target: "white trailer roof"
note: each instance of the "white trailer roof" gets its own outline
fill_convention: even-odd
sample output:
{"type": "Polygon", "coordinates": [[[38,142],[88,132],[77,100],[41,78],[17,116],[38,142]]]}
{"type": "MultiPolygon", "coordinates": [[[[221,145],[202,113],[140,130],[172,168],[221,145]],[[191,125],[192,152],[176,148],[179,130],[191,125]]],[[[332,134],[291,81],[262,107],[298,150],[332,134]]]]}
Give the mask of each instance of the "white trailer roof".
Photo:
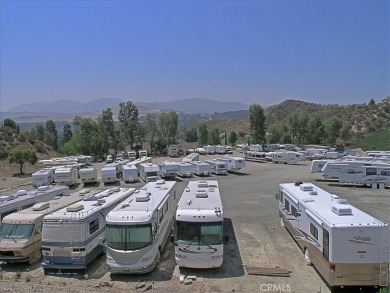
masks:
{"type": "Polygon", "coordinates": [[[164,200],[175,186],[177,182],[173,181],[158,180],[155,182],[150,182],[137,191],[130,197],[113,209],[106,217],[106,223],[132,223],[149,222],[152,218],[153,212],[161,206],[164,200]]]}
{"type": "Polygon", "coordinates": [[[176,221],[201,222],[206,222],[221,221],[223,218],[223,208],[219,188],[218,181],[214,180],[209,180],[205,181],[190,181],[185,189],[179,202],[176,214],[176,221]]]}
{"type": "Polygon", "coordinates": [[[306,211],[309,211],[309,217],[312,213],[314,219],[320,223],[325,223],[331,227],[336,226],[370,225],[374,225],[376,226],[383,223],[372,216],[353,206],[344,199],[340,199],[337,195],[331,194],[324,190],[310,183],[303,183],[298,186],[293,183],[283,183],[285,184],[280,184],[279,189],[285,193],[290,197],[292,201],[301,205],[300,209],[306,208],[306,211]]]}

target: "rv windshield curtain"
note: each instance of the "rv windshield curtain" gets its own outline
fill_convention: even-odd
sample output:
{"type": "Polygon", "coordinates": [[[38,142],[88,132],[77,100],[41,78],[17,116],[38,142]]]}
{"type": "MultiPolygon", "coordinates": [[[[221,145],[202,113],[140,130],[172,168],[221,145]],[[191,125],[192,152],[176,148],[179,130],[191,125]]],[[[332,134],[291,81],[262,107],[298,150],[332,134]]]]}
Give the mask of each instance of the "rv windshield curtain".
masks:
{"type": "Polygon", "coordinates": [[[0,232],[0,238],[5,239],[26,239],[30,238],[33,231],[34,225],[35,224],[7,224],[5,223],[1,225],[0,232]]]}
{"type": "Polygon", "coordinates": [[[151,244],[152,240],[151,225],[149,224],[145,224],[141,225],[132,225],[128,226],[108,225],[106,227],[106,241],[108,246],[114,249],[127,251],[130,250],[135,250],[143,248],[151,244]]]}

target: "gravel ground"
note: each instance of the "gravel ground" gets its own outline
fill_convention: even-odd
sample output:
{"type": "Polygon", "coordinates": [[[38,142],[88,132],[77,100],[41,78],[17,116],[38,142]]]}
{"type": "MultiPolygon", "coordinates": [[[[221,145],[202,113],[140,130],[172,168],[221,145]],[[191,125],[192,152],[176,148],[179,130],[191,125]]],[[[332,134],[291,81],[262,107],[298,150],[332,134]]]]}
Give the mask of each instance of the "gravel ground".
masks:
{"type": "MultiPolygon", "coordinates": [[[[156,270],[149,274],[130,276],[124,275],[116,276],[108,273],[105,263],[105,256],[101,256],[90,265],[87,272],[88,279],[82,275],[70,274],[45,275],[39,263],[33,265],[9,264],[2,264],[0,276],[0,292],[113,292],[142,292],[135,287],[141,282],[154,287],[148,291],[161,292],[309,292],[330,292],[314,268],[306,265],[302,253],[288,232],[279,225],[277,203],[274,197],[278,190],[278,183],[301,181],[311,182],[328,191],[347,199],[350,203],[380,219],[390,222],[389,210],[390,204],[389,189],[381,190],[350,186],[340,186],[336,183],[323,181],[320,175],[310,173],[310,162],[306,161],[296,165],[247,162],[246,168],[239,172],[225,176],[211,176],[205,178],[219,181],[225,214],[225,232],[230,240],[225,246],[225,254],[224,263],[221,268],[208,270],[194,270],[179,268],[174,262],[174,247],[170,242],[166,246],[160,262],[156,270]],[[277,266],[291,271],[291,277],[273,277],[248,275],[245,266],[272,267],[277,266]],[[198,278],[189,285],[180,284],[179,279],[180,275],[194,275],[198,278]]],[[[29,178],[18,178],[12,177],[2,181],[2,188],[7,188],[28,182],[29,178]]],[[[189,179],[177,179],[178,193],[182,193],[189,179]]],[[[138,188],[144,185],[141,183],[121,184],[138,188]]],[[[82,183],[71,189],[75,191],[83,188],[82,183]]],[[[160,162],[168,158],[156,158],[153,162],[160,162]]],[[[105,163],[94,164],[99,170],[105,163]]],[[[22,189],[31,189],[28,184],[22,189]]],[[[183,158],[169,159],[178,161],[183,158]]],[[[191,180],[199,180],[196,176],[191,180]]],[[[205,156],[199,158],[204,161],[205,156]]]]}

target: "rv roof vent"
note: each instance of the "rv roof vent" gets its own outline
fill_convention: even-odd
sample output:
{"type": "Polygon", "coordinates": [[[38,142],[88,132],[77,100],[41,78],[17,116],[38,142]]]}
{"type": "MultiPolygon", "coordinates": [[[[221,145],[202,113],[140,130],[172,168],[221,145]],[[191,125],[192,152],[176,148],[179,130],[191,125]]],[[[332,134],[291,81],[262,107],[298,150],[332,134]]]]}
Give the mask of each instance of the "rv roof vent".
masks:
{"type": "Polygon", "coordinates": [[[214,187],[209,187],[208,190],[210,192],[214,192],[215,191],[214,187]]]}
{"type": "Polygon", "coordinates": [[[75,204],[74,204],[70,206],[69,205],[66,209],[67,212],[76,212],[82,210],[84,208],[83,204],[77,203],[75,204]]]}
{"type": "Polygon", "coordinates": [[[301,190],[304,191],[311,191],[313,190],[313,186],[308,184],[303,184],[299,185],[301,190]]]}
{"type": "Polygon", "coordinates": [[[206,190],[197,190],[196,193],[196,197],[199,198],[207,198],[208,196],[208,195],[206,190]]]}
{"type": "Polygon", "coordinates": [[[46,186],[48,185],[44,186],[39,186],[38,188],[38,192],[44,191],[50,189],[50,186],[46,186]]]}
{"type": "Polygon", "coordinates": [[[146,193],[148,194],[137,195],[136,198],[136,202],[145,202],[149,201],[150,197],[150,193],[146,193]]]}
{"type": "Polygon", "coordinates": [[[331,194],[331,198],[334,199],[339,199],[339,196],[335,195],[336,194],[331,194]]]}
{"type": "Polygon", "coordinates": [[[135,192],[136,194],[140,192],[140,190],[135,190],[134,194],[135,192]]]}
{"type": "Polygon", "coordinates": [[[48,202],[41,202],[43,203],[38,203],[33,206],[32,205],[32,210],[35,211],[40,211],[46,209],[50,207],[50,203],[48,202]]]}
{"type": "Polygon", "coordinates": [[[187,186],[185,189],[186,192],[189,192],[190,190],[189,186],[188,188],[187,186]]]}
{"type": "Polygon", "coordinates": [[[147,187],[145,186],[140,189],[142,190],[147,190],[147,187]]]}
{"type": "Polygon", "coordinates": [[[345,199],[340,199],[340,198],[336,200],[336,203],[340,204],[344,204],[344,205],[348,204],[347,200],[345,199]]]}
{"type": "Polygon", "coordinates": [[[110,191],[114,193],[115,192],[119,192],[120,188],[121,187],[114,187],[109,189],[111,190],[110,191]]]}
{"type": "Polygon", "coordinates": [[[3,195],[5,196],[0,196],[0,202],[4,202],[14,199],[15,196],[13,195],[3,195]]]}
{"type": "Polygon", "coordinates": [[[348,204],[343,204],[335,203],[335,204],[331,206],[331,210],[336,214],[340,216],[348,215],[352,215],[352,211],[351,206],[350,208],[348,204]]]}
{"type": "Polygon", "coordinates": [[[207,187],[208,185],[207,181],[199,181],[198,183],[198,187],[207,187]]]}
{"type": "Polygon", "coordinates": [[[302,201],[306,203],[309,202],[314,202],[316,201],[312,198],[303,198],[302,201]]]}
{"type": "Polygon", "coordinates": [[[27,194],[32,195],[37,195],[37,191],[35,190],[31,191],[27,194]]]}
{"type": "Polygon", "coordinates": [[[165,184],[165,180],[161,179],[163,180],[158,180],[156,181],[156,185],[161,185],[165,184]]]}
{"type": "Polygon", "coordinates": [[[308,193],[311,195],[317,195],[318,194],[316,190],[313,190],[308,193]]]}
{"type": "Polygon", "coordinates": [[[25,190],[18,190],[16,194],[18,196],[20,196],[27,195],[27,191],[25,190]]]}
{"type": "Polygon", "coordinates": [[[97,205],[101,205],[105,203],[107,201],[104,199],[97,199],[97,205]]]}

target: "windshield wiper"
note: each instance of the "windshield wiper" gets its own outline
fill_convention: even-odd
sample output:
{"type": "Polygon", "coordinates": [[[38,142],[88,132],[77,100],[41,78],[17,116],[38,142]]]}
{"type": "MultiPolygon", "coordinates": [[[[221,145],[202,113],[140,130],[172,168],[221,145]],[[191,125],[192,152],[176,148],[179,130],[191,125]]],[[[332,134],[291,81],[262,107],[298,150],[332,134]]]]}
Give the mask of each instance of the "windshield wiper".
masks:
{"type": "Polygon", "coordinates": [[[187,248],[192,245],[195,241],[199,239],[199,236],[195,236],[194,240],[189,244],[185,247],[187,248]]]}
{"type": "Polygon", "coordinates": [[[201,243],[202,242],[209,248],[215,251],[218,249],[214,248],[207,243],[202,239],[202,236],[200,239],[201,243]]]}

